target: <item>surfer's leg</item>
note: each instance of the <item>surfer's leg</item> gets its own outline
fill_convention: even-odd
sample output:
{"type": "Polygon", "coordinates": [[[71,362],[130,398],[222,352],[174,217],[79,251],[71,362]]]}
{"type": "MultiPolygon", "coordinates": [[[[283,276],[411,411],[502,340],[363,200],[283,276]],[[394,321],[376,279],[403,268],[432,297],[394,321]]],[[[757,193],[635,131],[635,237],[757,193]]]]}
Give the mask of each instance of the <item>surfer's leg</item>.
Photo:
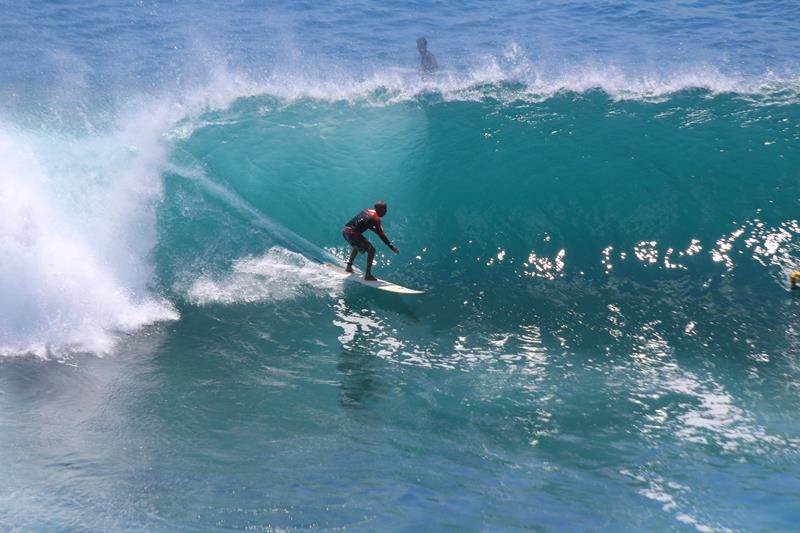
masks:
{"type": "Polygon", "coordinates": [[[351,249],[351,253],[346,266],[345,271],[349,272],[353,272],[353,263],[355,258],[358,253],[358,251],[355,247],[351,249]]]}
{"type": "Polygon", "coordinates": [[[376,279],[371,273],[372,266],[375,254],[375,248],[371,246],[370,247],[367,253],[368,253],[365,275],[364,280],[374,280],[376,279]]]}

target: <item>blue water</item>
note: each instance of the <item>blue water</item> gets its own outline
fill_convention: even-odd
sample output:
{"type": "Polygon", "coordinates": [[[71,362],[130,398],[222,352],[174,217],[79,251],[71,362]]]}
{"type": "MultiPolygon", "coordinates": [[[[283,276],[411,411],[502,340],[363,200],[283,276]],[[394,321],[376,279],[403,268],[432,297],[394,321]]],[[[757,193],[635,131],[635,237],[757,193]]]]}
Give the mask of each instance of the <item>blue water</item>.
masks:
{"type": "Polygon", "coordinates": [[[800,522],[800,297],[788,289],[789,273],[800,268],[800,11],[795,2],[420,2],[393,5],[377,2],[72,2],[16,2],[0,11],[0,417],[0,530],[64,531],[346,530],[351,531],[789,531],[800,522]],[[380,198],[390,205],[383,227],[401,252],[393,256],[374,235],[377,275],[427,292],[405,298],[341,282],[319,263],[346,259],[349,249],[340,236],[343,223],[380,198]],[[424,34],[440,70],[420,75],[416,39],[424,34]]]}

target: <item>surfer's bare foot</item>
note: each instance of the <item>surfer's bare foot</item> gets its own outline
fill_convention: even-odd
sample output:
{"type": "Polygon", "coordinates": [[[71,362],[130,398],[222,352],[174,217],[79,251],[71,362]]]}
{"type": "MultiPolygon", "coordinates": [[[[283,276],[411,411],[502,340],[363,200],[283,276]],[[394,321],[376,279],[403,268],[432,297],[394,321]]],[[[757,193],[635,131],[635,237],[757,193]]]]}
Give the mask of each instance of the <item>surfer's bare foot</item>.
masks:
{"type": "Polygon", "coordinates": [[[346,272],[351,273],[353,272],[353,270],[352,266],[348,265],[345,269],[346,272]]]}
{"type": "Polygon", "coordinates": [[[367,281],[377,281],[377,278],[371,275],[365,275],[364,279],[367,281]]]}

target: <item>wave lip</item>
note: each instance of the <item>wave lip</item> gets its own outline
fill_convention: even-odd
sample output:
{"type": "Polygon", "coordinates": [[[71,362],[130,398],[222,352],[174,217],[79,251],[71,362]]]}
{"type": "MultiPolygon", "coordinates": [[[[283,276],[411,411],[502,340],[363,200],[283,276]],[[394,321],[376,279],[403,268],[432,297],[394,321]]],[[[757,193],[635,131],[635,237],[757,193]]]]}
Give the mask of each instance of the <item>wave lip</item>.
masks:
{"type": "Polygon", "coordinates": [[[633,64],[623,58],[595,57],[577,60],[558,57],[533,58],[519,44],[511,43],[501,50],[475,55],[461,65],[445,66],[437,72],[423,75],[415,68],[381,65],[366,69],[350,71],[337,67],[315,64],[313,69],[300,64],[276,67],[268,75],[257,75],[241,86],[242,96],[261,94],[291,102],[303,100],[391,103],[414,100],[423,95],[434,93],[446,100],[480,100],[484,98],[514,99],[541,101],[566,93],[582,94],[600,90],[616,100],[660,100],[687,91],[704,91],[712,95],[733,94],[745,97],[789,99],[796,102],[800,93],[800,74],[792,67],[778,69],[746,72],[734,69],[727,65],[699,59],[682,63],[653,61],[633,64]]]}

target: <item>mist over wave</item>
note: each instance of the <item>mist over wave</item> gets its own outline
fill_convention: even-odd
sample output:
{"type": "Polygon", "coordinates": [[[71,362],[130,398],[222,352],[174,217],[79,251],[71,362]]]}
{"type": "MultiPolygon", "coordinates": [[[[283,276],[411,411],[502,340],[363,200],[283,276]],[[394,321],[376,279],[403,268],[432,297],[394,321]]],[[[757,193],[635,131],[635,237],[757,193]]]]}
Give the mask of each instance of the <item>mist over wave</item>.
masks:
{"type": "Polygon", "coordinates": [[[374,4],[366,17],[348,3],[335,2],[321,6],[280,2],[269,5],[235,4],[220,10],[214,3],[201,1],[190,5],[139,2],[128,5],[54,6],[47,3],[10,5],[2,21],[8,44],[0,90],[10,97],[3,100],[15,106],[31,97],[39,101],[74,101],[99,95],[114,102],[131,94],[180,93],[207,84],[222,64],[230,73],[272,88],[261,92],[305,94],[314,97],[339,95],[359,85],[407,90],[410,76],[399,85],[393,78],[419,66],[415,38],[426,34],[449,87],[501,82],[522,83],[545,94],[599,87],[611,94],[662,94],[692,87],[719,91],[756,92],[765,84],[775,87],[797,87],[798,73],[795,10],[790,2],[766,2],[674,5],[631,2],[545,2],[523,8],[510,1],[493,6],[490,19],[471,16],[483,7],[469,2],[460,17],[446,5],[414,5],[415,16],[410,17],[405,6],[374,4]],[[86,25],[69,23],[85,19],[92,21],[86,25]]]}
{"type": "Polygon", "coordinates": [[[153,267],[148,257],[156,243],[155,211],[162,196],[160,169],[167,155],[154,132],[141,129],[143,123],[130,122],[122,129],[78,138],[45,130],[25,132],[10,126],[0,127],[0,150],[3,160],[0,183],[0,202],[4,214],[0,228],[3,256],[0,279],[0,353],[58,354],[68,350],[107,352],[114,346],[113,332],[130,331],[155,321],[176,319],[179,315],[171,304],[151,290],[153,267]]]}

